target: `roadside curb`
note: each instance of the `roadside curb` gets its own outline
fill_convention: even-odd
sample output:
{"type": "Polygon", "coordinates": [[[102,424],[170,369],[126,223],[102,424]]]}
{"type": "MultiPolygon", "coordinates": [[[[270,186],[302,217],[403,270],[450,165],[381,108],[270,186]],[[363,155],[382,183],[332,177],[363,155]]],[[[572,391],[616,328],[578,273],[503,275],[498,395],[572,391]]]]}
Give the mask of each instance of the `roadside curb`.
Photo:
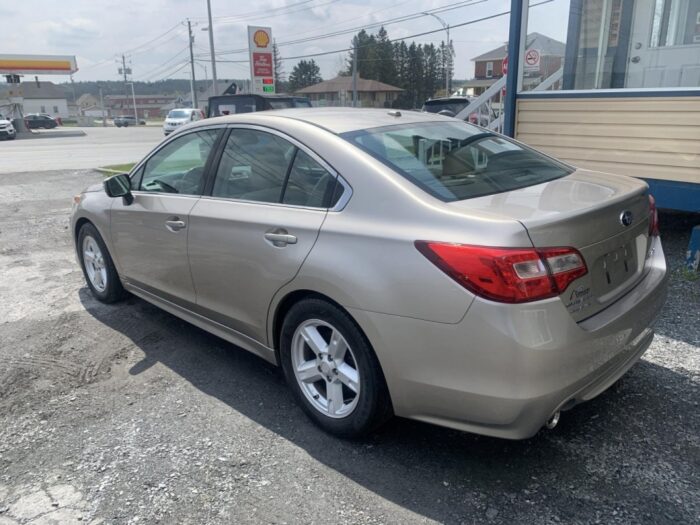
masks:
{"type": "Polygon", "coordinates": [[[71,130],[69,131],[51,131],[32,133],[22,132],[16,134],[16,139],[20,140],[25,139],[53,138],[70,137],[80,137],[88,135],[82,130],[71,130]]]}
{"type": "Polygon", "coordinates": [[[104,174],[111,175],[124,173],[124,171],[109,169],[111,168],[105,168],[100,167],[96,168],[93,168],[94,170],[104,174]]]}

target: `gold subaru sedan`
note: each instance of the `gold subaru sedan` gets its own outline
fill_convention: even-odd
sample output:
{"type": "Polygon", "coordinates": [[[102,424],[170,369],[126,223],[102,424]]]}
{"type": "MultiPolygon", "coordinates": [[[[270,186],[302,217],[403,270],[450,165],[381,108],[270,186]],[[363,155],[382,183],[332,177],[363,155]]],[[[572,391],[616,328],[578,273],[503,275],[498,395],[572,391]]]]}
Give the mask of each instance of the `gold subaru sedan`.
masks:
{"type": "Polygon", "coordinates": [[[603,392],[637,362],[653,339],[652,326],[666,298],[666,270],[654,202],[644,181],[574,168],[506,137],[457,119],[426,113],[355,109],[291,109],[208,119],[181,127],[127,173],[87,189],[73,200],[72,229],[77,255],[92,294],[103,303],[117,301],[128,292],[280,366],[305,413],[327,432],[348,437],[365,434],[396,415],[477,433],[520,440],[557,423],[560,413],[603,392]]]}

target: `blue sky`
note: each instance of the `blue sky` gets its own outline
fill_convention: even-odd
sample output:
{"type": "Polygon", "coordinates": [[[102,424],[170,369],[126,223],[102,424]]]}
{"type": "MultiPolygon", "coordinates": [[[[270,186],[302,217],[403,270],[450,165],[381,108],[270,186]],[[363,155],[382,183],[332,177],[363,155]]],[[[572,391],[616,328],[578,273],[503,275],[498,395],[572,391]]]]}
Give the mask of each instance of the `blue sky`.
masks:
{"type": "MultiPolygon", "coordinates": [[[[126,52],[136,80],[157,80],[164,77],[188,78],[187,67],[178,70],[188,58],[186,29],[182,22],[189,17],[194,23],[195,52],[200,60],[197,75],[204,78],[204,67],[208,67],[208,41],[205,0],[27,0],[4,3],[0,8],[3,31],[2,53],[77,55],[79,70],[74,80],[118,79],[116,58],[126,52]]],[[[321,35],[456,3],[457,0],[400,1],[396,0],[262,0],[255,2],[233,2],[225,0],[212,0],[216,52],[234,51],[247,47],[246,25],[270,26],[278,42],[321,35]]],[[[508,39],[508,15],[454,29],[451,34],[456,50],[455,74],[456,78],[469,78],[474,74],[471,58],[500,45],[508,39]]],[[[536,30],[558,39],[564,40],[569,0],[556,0],[532,9],[529,30],[536,30]]],[[[452,25],[481,18],[509,10],[510,0],[472,0],[474,4],[438,14],[452,25]]],[[[348,47],[352,34],[345,34],[281,47],[282,57],[304,55],[348,47]]],[[[437,20],[427,17],[387,25],[390,38],[399,38],[441,27],[437,20]]],[[[324,78],[332,78],[343,65],[345,54],[337,53],[316,58],[324,78]]],[[[220,78],[243,78],[249,75],[248,64],[220,62],[217,66],[220,78]]],[[[417,42],[439,44],[445,37],[444,30],[434,34],[416,38],[417,42]]],[[[218,57],[222,60],[246,60],[247,53],[233,53],[218,57]]],[[[284,64],[287,74],[298,60],[287,60],[284,64]]],[[[58,82],[64,77],[53,77],[58,82]]]]}

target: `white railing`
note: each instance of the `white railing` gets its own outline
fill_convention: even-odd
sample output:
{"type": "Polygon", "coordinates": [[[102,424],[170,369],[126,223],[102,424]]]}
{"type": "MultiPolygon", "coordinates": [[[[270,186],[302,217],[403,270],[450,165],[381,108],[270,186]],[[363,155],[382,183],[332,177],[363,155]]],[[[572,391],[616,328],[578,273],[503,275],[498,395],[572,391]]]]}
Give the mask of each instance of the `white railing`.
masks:
{"type": "MultiPolygon", "coordinates": [[[[504,111],[503,95],[508,76],[506,74],[494,83],[464,109],[454,117],[457,118],[470,121],[492,130],[499,132],[503,131],[504,111]]],[[[532,89],[534,91],[543,91],[552,88],[556,83],[560,81],[563,75],[563,66],[532,89]]]]}

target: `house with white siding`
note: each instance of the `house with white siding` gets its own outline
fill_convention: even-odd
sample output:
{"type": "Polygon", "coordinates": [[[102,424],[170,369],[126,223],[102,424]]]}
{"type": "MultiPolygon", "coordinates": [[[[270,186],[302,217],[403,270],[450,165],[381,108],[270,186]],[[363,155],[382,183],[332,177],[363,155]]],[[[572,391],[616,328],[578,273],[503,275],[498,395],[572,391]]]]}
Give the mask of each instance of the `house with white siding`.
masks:
{"type": "Polygon", "coordinates": [[[42,113],[50,115],[55,118],[69,118],[69,114],[68,103],[65,92],[60,87],[49,81],[29,81],[20,83],[20,92],[23,99],[23,114],[42,113]]]}

